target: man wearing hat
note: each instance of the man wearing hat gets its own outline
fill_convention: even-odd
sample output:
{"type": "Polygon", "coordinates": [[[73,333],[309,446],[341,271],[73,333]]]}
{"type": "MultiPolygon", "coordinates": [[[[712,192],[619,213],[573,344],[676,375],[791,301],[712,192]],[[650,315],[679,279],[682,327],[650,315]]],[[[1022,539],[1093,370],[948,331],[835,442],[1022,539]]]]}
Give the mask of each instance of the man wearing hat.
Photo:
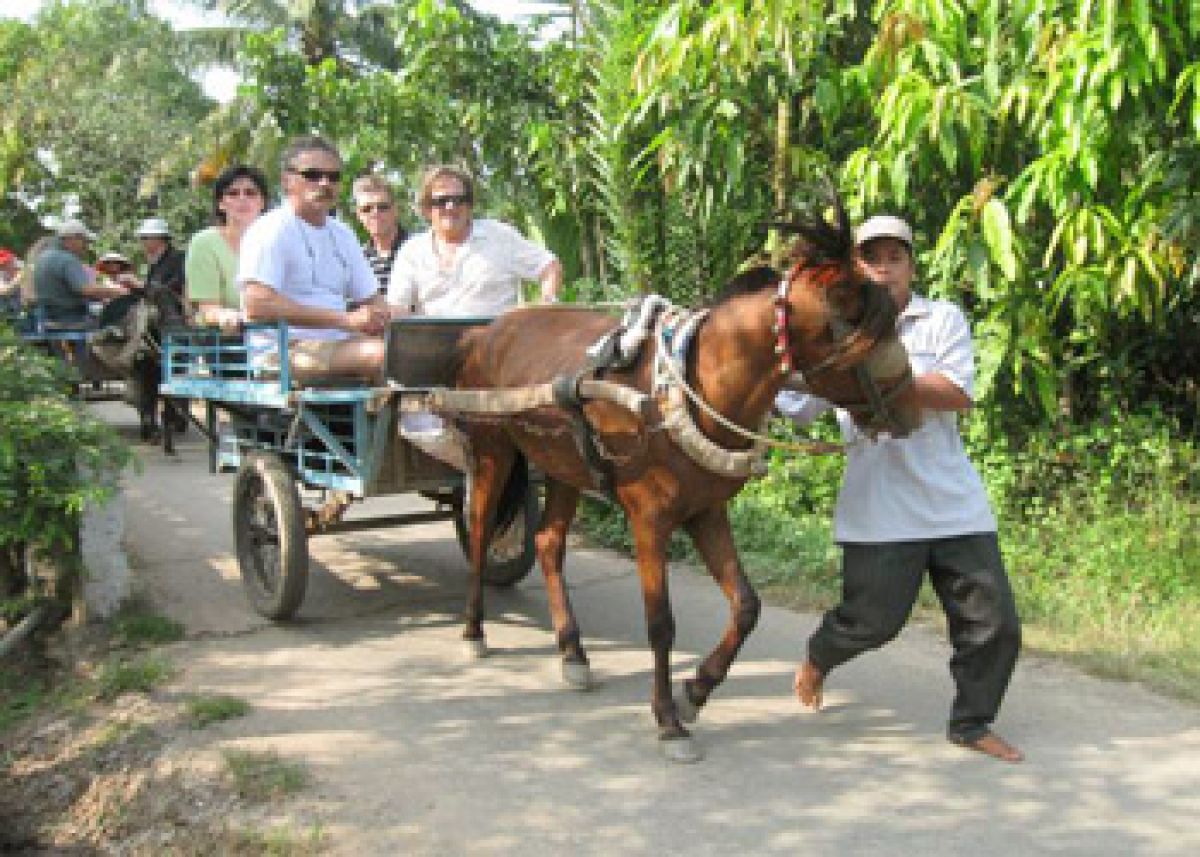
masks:
{"type": "Polygon", "coordinates": [[[147,290],[164,287],[176,295],[182,305],[184,294],[185,272],[185,254],[172,245],[172,237],[167,223],[162,217],[151,217],[143,221],[136,233],[148,261],[148,268],[145,278],[145,286],[147,290]]]}
{"type": "Polygon", "coordinates": [[[105,301],[126,294],[127,290],[122,285],[98,283],[81,262],[87,252],[89,242],[95,239],[95,235],[79,219],[66,219],[56,229],[57,236],[37,258],[34,264],[34,286],[38,309],[44,322],[81,324],[88,320],[88,300],[105,301]]]}
{"type": "MultiPolygon", "coordinates": [[[[848,413],[836,412],[847,450],[847,463],[835,513],[835,538],[842,549],[843,598],[808,639],[807,656],[796,673],[795,690],[802,705],[818,710],[828,672],[860,654],[893,640],[907,620],[927,573],[945,611],[953,653],[949,666],[956,689],[945,734],[952,743],[1006,762],[1020,762],[1022,753],[991,730],[1011,677],[1020,648],[1020,624],[997,538],[997,526],[981,479],[965,453],[958,429],[958,415],[972,407],[974,360],[970,328],[961,310],[950,302],[930,299],[909,290],[915,273],[912,229],[901,218],[884,215],[867,219],[854,234],[861,265],[870,278],[887,288],[899,308],[898,332],[911,360],[915,381],[902,395],[914,398],[923,411],[923,425],[908,437],[870,439],[858,433],[848,413]]],[[[833,405],[815,397],[784,390],[775,401],[779,411],[804,424],[833,405]]]]}

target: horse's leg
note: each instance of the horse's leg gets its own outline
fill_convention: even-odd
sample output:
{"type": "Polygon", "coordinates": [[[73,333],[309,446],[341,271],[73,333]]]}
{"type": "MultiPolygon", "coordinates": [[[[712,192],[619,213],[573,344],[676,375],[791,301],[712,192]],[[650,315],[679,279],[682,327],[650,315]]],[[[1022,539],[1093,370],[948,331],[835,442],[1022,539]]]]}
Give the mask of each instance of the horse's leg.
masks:
{"type": "Polygon", "coordinates": [[[138,359],[131,368],[126,382],[134,387],[132,398],[139,417],[140,436],[142,440],[149,442],[157,439],[157,423],[149,397],[148,381],[142,360],[138,359]]]}
{"type": "Polygon", "coordinates": [[[482,574],[492,534],[492,524],[497,506],[515,459],[515,448],[503,438],[491,438],[487,440],[472,439],[470,498],[468,520],[471,572],[469,580],[463,634],[468,654],[474,658],[486,655],[486,643],[482,625],[484,616],[482,574]]]}
{"type": "Polygon", "coordinates": [[[697,669],[695,678],[684,681],[682,697],[677,702],[681,718],[687,722],[693,721],[713,690],[723,682],[743,643],[755,626],[760,612],[760,600],[740,565],[725,505],[719,504],[700,513],[686,522],[685,527],[710,572],[730,603],[730,620],[719,643],[697,669]]]}
{"type": "Polygon", "coordinates": [[[662,521],[654,521],[627,508],[635,546],[638,572],[642,589],[649,641],[653,656],[652,712],[658,725],[660,745],[669,760],[681,762],[694,762],[702,759],[702,753],[680,721],[670,687],[670,657],[675,635],[675,625],[670,606],[666,570],[666,547],[671,529],[662,521]]]}
{"type": "Polygon", "coordinates": [[[156,389],[154,396],[156,403],[155,407],[156,411],[161,403],[161,413],[160,422],[164,454],[175,455],[174,436],[178,423],[174,404],[172,399],[168,397],[163,397],[158,394],[156,389]]]}
{"type": "Polygon", "coordinates": [[[142,427],[142,437],[147,440],[155,440],[159,438],[160,425],[157,412],[158,406],[157,383],[157,377],[149,360],[142,356],[135,365],[134,370],[137,376],[137,395],[139,416],[142,427]]]}
{"type": "Polygon", "coordinates": [[[551,618],[562,659],[562,676],[567,685],[580,689],[587,689],[592,685],[589,663],[581,641],[581,636],[565,585],[562,571],[568,530],[576,512],[580,492],[570,485],[548,478],[546,485],[546,498],[541,523],[535,538],[538,561],[544,577],[551,618]]]}

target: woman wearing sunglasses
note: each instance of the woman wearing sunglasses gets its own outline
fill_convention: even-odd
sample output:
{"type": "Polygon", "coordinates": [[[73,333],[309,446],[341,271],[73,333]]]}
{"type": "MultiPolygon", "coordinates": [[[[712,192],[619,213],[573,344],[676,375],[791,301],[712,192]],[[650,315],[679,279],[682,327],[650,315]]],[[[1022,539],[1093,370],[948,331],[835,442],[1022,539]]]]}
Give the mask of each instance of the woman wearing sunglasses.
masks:
{"type": "Polygon", "coordinates": [[[199,324],[235,325],[240,319],[241,298],[236,279],[239,252],[243,235],[249,226],[265,209],[268,191],[265,174],[256,167],[240,164],[225,168],[213,184],[213,225],[196,234],[190,241],[186,258],[186,282],[187,296],[199,324]]]}

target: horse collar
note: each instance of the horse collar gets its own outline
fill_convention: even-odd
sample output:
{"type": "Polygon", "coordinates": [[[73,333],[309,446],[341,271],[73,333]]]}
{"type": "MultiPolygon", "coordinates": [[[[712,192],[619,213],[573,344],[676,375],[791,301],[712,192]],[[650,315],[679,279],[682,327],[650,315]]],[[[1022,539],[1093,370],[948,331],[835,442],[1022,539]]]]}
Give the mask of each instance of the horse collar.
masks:
{"type": "Polygon", "coordinates": [[[772,329],[775,339],[774,351],[779,361],[778,370],[782,376],[790,374],[793,368],[789,335],[788,316],[789,312],[788,295],[791,284],[791,276],[789,272],[780,281],[774,304],[774,311],[772,329]]]}

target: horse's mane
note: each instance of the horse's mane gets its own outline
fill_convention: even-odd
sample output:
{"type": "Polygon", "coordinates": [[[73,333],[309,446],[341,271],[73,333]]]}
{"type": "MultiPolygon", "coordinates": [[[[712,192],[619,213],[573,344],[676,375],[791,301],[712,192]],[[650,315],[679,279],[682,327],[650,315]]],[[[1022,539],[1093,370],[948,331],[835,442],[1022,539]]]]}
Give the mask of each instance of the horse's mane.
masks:
{"type": "Polygon", "coordinates": [[[731,278],[709,304],[715,306],[738,295],[754,293],[769,287],[774,288],[780,280],[780,272],[772,266],[765,264],[759,264],[741,271],[731,278]]]}
{"type": "Polygon", "coordinates": [[[802,219],[794,221],[775,221],[770,225],[787,233],[795,234],[797,238],[788,256],[793,265],[793,274],[803,268],[830,264],[844,265],[852,261],[854,248],[853,235],[849,219],[839,195],[830,187],[829,192],[833,208],[834,220],[830,221],[824,213],[811,213],[802,219]]]}
{"type": "MultiPolygon", "coordinates": [[[[811,212],[797,220],[771,221],[769,226],[797,237],[785,258],[794,278],[802,269],[826,266],[841,269],[851,261],[853,256],[853,236],[849,220],[839,195],[831,187],[829,191],[834,213],[833,223],[824,213],[811,212]]],[[[724,286],[710,303],[715,306],[738,295],[751,294],[769,287],[774,288],[781,278],[780,271],[770,265],[760,264],[741,271],[724,286]]]]}

